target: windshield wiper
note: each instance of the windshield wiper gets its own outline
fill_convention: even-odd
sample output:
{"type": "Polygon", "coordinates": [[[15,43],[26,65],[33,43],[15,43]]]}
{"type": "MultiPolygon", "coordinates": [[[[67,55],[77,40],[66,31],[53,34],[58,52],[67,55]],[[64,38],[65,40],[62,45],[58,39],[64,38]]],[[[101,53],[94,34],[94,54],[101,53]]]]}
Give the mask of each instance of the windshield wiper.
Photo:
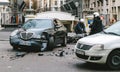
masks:
{"type": "Polygon", "coordinates": [[[119,34],[112,32],[107,32],[107,34],[110,34],[120,36],[119,34]]]}
{"type": "Polygon", "coordinates": [[[109,34],[103,30],[102,32],[106,34],[109,34]]]}
{"type": "Polygon", "coordinates": [[[112,32],[106,32],[103,30],[102,32],[106,34],[110,34],[120,36],[119,34],[112,32]]]}

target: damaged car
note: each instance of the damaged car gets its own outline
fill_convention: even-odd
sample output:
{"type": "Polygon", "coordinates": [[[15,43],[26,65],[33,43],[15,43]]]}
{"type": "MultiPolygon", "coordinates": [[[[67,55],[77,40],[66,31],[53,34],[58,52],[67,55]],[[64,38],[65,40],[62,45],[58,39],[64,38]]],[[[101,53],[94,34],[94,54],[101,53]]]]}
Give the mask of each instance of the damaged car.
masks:
{"type": "Polygon", "coordinates": [[[29,48],[30,50],[30,48],[33,49],[37,49],[38,51],[53,50],[53,48],[59,44],[63,45],[61,46],[66,46],[67,42],[67,30],[64,26],[60,21],[59,19],[55,19],[49,18],[51,19],[31,19],[26,22],[18,29],[13,31],[11,34],[9,39],[10,43],[14,50],[21,49],[29,48]]]}
{"type": "Polygon", "coordinates": [[[120,69],[120,21],[117,22],[103,31],[99,33],[85,37],[78,40],[76,45],[75,48],[75,52],[76,56],[82,60],[87,62],[94,63],[104,64],[108,66],[110,68],[115,70],[116,69],[120,69]]]}

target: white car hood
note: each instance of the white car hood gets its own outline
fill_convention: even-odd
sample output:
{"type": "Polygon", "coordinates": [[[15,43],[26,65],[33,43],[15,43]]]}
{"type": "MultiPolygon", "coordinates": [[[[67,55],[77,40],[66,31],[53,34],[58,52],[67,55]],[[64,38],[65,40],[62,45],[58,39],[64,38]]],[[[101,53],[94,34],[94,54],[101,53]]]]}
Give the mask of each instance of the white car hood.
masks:
{"type": "Polygon", "coordinates": [[[110,43],[111,41],[111,43],[117,40],[120,40],[120,36],[111,35],[107,34],[103,34],[99,33],[100,34],[97,34],[89,36],[79,39],[79,42],[85,43],[96,44],[101,44],[110,43]]]}

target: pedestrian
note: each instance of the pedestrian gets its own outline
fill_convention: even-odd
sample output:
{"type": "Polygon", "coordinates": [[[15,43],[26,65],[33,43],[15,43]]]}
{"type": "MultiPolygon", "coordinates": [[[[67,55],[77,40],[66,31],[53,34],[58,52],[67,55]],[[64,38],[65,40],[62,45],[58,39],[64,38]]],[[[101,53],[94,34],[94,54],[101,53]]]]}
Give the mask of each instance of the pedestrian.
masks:
{"type": "Polygon", "coordinates": [[[84,19],[80,19],[80,21],[78,23],[75,27],[75,33],[78,34],[82,34],[87,32],[85,30],[84,19]]]}
{"type": "Polygon", "coordinates": [[[89,26],[91,28],[89,36],[90,35],[95,34],[100,32],[103,31],[103,27],[104,27],[102,23],[102,20],[101,20],[98,12],[94,12],[96,13],[93,13],[94,17],[93,19],[93,23],[89,26]]]}
{"type": "Polygon", "coordinates": [[[16,16],[14,14],[11,18],[11,23],[16,23],[16,16]]]}
{"type": "Polygon", "coordinates": [[[22,23],[25,23],[25,18],[22,14],[22,23]]]}
{"type": "Polygon", "coordinates": [[[111,24],[111,25],[115,23],[116,21],[117,20],[113,17],[110,22],[111,24]]]}

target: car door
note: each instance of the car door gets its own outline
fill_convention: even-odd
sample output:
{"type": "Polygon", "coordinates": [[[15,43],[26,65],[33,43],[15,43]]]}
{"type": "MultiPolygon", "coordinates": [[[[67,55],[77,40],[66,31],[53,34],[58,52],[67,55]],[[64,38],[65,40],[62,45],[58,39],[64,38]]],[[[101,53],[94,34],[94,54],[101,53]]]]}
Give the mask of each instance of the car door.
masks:
{"type": "Polygon", "coordinates": [[[67,31],[63,24],[59,21],[61,20],[56,19],[54,20],[55,30],[55,43],[57,43],[58,44],[63,42],[63,38],[66,34],[66,30],[67,31]]]}

